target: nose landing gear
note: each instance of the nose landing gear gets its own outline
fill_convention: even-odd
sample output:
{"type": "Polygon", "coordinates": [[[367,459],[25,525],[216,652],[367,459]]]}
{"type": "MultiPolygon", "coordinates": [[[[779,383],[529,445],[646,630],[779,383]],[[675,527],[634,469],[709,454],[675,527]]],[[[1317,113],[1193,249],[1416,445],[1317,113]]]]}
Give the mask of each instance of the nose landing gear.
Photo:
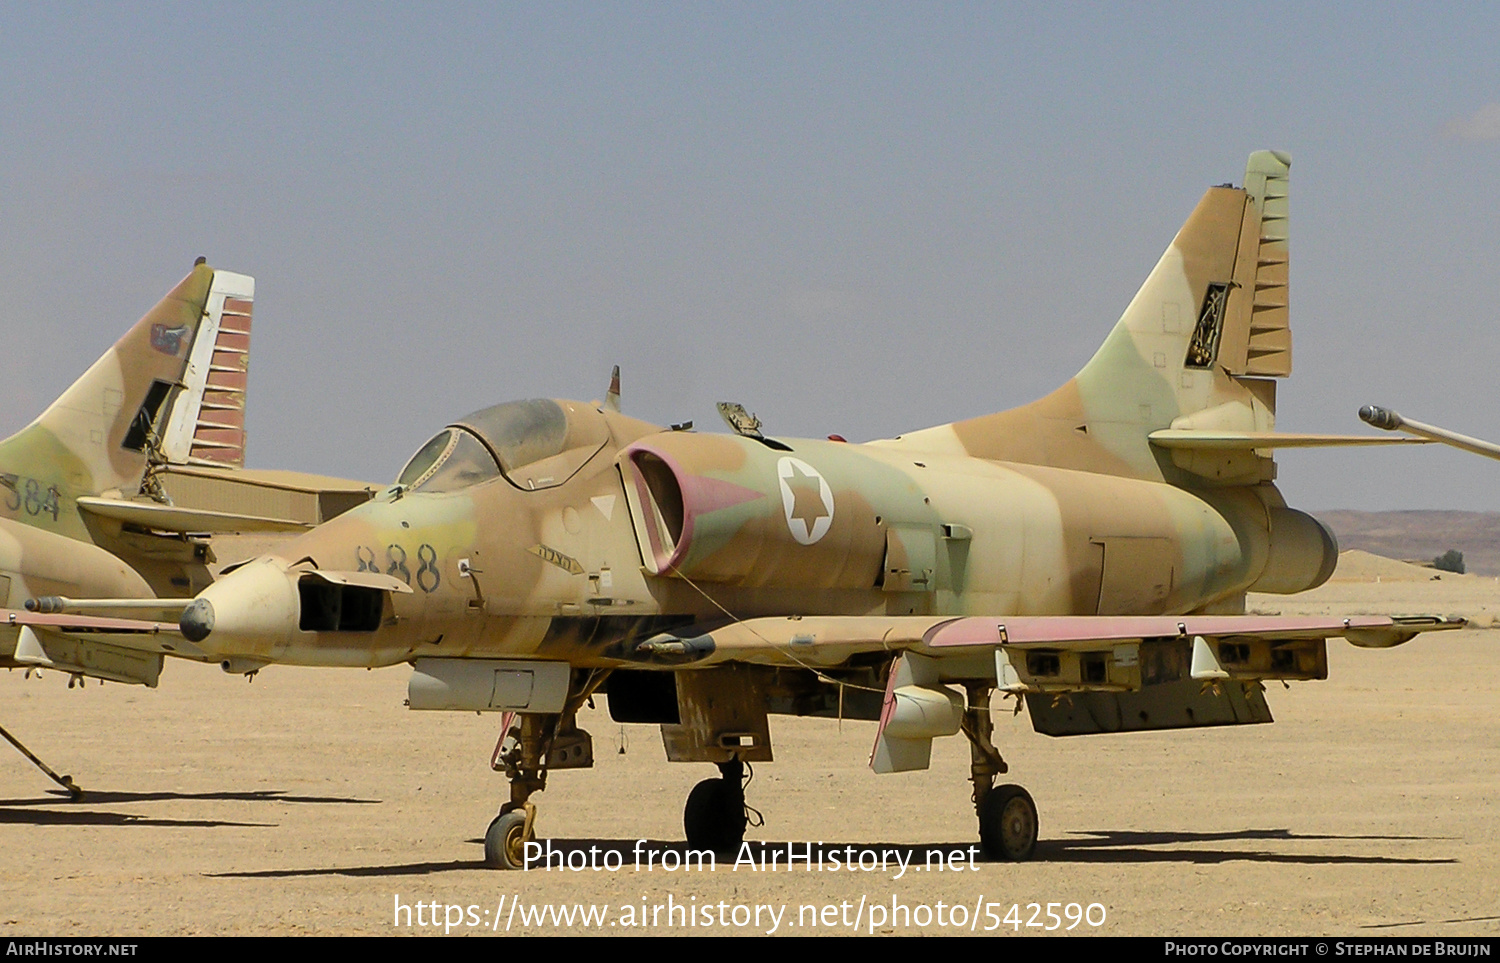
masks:
{"type": "Polygon", "coordinates": [[[526,844],[536,840],[537,806],[530,801],[531,794],[545,790],[548,771],[556,769],[592,768],[592,737],[576,725],[576,714],[608,673],[594,671],[583,675],[574,673],[574,689],[562,713],[505,713],[502,718],[501,737],[491,762],[492,768],[504,772],[510,781],[510,800],[503,805],[485,833],[485,863],[492,867],[504,869],[524,869],[526,861],[526,844]]]}
{"type": "Polygon", "coordinates": [[[506,869],[520,869],[524,867],[526,842],[534,840],[534,831],[531,825],[535,817],[535,806],[528,802],[523,809],[515,809],[499,814],[491,823],[485,834],[485,861],[488,866],[506,869]]]}

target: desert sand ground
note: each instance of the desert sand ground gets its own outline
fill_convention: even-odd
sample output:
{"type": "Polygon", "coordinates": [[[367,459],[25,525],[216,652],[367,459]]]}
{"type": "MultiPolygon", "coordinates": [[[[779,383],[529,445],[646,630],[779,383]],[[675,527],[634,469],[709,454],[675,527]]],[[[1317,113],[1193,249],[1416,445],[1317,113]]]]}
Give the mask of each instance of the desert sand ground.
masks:
{"type": "Polygon", "coordinates": [[[774,718],[776,762],[757,766],[747,798],[766,818],[748,837],[777,845],[824,843],[825,868],[661,870],[681,849],[684,796],[712,767],[668,765],[655,728],[612,724],[603,705],[580,719],[595,734],[596,768],[555,774],[540,802],[539,834],[582,859],[592,847],[620,852],[621,869],[508,873],[483,868],[481,836],[504,793],[504,780],[487,769],[498,718],[403,709],[407,671],[267,669],[251,684],[207,666],[171,663],[158,691],[97,683],[69,692],[61,675],[0,674],[0,722],[88,792],[72,803],[8,747],[0,746],[0,935],[378,934],[443,932],[423,923],[460,905],[461,933],[599,932],[600,927],[521,921],[545,904],[607,907],[605,933],[768,932],[779,909],[781,934],[877,933],[1014,932],[1004,918],[1017,903],[1022,934],[1049,922],[1026,903],[1100,904],[1071,932],[1134,935],[1494,936],[1500,926],[1500,628],[1500,581],[1445,575],[1350,552],[1330,584],[1299,597],[1252,597],[1251,611],[1457,613],[1486,628],[1430,635],[1391,651],[1330,644],[1330,678],[1267,693],[1278,722],[1270,726],[1055,739],[1033,734],[1026,716],[996,711],[997,744],[1040,808],[1042,840],[1030,864],[961,863],[960,871],[832,871],[826,856],[886,850],[965,849],[977,842],[962,738],[938,740],[930,772],[878,777],[866,768],[873,724],[774,718]],[[659,865],[635,870],[636,839],[659,865]],[[894,903],[915,917],[874,919],[894,903]],[[396,903],[424,908],[399,920],[396,903]]]}

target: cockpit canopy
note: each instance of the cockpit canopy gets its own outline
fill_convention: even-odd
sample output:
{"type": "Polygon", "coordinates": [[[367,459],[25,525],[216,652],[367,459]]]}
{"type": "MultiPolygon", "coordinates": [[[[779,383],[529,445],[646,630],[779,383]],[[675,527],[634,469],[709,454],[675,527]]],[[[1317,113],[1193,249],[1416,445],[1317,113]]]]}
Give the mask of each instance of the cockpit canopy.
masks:
{"type": "Polygon", "coordinates": [[[610,432],[601,413],[595,407],[574,402],[537,399],[511,402],[476,411],[455,421],[424,444],[400,472],[396,484],[409,491],[447,492],[460,490],[501,475],[518,488],[530,490],[554,487],[566,481],[607,442],[610,432]]]}

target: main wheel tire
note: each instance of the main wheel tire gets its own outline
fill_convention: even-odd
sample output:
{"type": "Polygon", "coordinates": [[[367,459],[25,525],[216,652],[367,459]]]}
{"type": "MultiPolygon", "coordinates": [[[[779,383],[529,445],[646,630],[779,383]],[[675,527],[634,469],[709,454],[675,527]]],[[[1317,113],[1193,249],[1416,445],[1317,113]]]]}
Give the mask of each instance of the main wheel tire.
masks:
{"type": "Polygon", "coordinates": [[[992,859],[1019,862],[1028,860],[1033,856],[1038,838],[1038,814],[1034,803],[1027,791],[1017,785],[1003,785],[992,789],[985,797],[980,809],[980,834],[984,852],[992,859]]]}
{"type": "Polygon", "coordinates": [[[723,778],[709,778],[698,783],[689,794],[684,811],[684,829],[688,844],[694,848],[707,849],[720,854],[737,852],[743,840],[747,822],[742,795],[723,778]]]}
{"type": "Polygon", "coordinates": [[[524,869],[526,834],[526,815],[524,810],[514,810],[497,816],[492,822],[485,835],[485,859],[488,866],[504,869],[524,869]]]}

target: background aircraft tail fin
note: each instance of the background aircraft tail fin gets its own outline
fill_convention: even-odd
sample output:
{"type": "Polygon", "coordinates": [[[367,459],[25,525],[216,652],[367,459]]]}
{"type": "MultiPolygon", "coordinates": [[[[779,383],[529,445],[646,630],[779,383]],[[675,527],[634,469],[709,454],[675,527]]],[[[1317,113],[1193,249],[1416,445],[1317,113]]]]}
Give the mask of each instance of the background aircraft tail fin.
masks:
{"type": "Polygon", "coordinates": [[[243,468],[245,459],[245,409],[254,289],[253,277],[215,270],[205,303],[203,320],[185,370],[181,392],[174,397],[172,409],[160,435],[160,451],[169,464],[243,468]]]}
{"type": "Polygon", "coordinates": [[[212,270],[202,261],[28,427],[0,444],[0,460],[8,472],[30,472],[45,489],[50,483],[69,498],[115,490],[135,495],[151,463],[242,466],[244,447],[243,415],[254,282],[250,277],[212,270]]]}
{"type": "Polygon", "coordinates": [[[1291,342],[1288,307],[1288,154],[1263,150],[1250,155],[1243,187],[1210,187],[1094,356],[1072,380],[1050,395],[1023,407],[903,436],[901,444],[951,446],[953,434],[967,454],[979,457],[1190,483],[1245,484],[1274,475],[1269,458],[1239,456],[1221,469],[1200,463],[1188,470],[1149,440],[1150,433],[1164,429],[1267,432],[1275,426],[1275,378],[1291,374],[1291,342]]]}

